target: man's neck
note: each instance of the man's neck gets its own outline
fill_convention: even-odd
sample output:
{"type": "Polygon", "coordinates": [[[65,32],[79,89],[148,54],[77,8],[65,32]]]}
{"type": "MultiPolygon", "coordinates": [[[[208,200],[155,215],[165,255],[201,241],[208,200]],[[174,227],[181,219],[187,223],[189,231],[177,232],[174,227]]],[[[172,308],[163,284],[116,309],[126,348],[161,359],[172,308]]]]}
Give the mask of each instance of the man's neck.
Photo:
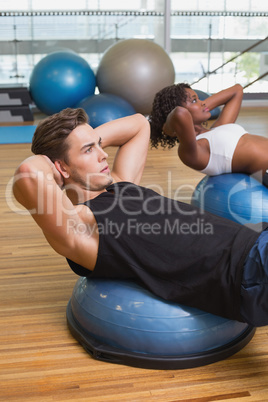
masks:
{"type": "Polygon", "coordinates": [[[101,194],[102,193],[106,191],[106,189],[96,191],[92,191],[80,189],[77,191],[76,191],[72,189],[67,189],[66,192],[66,194],[73,204],[74,205],[82,204],[83,203],[87,201],[95,198],[101,194]]]}

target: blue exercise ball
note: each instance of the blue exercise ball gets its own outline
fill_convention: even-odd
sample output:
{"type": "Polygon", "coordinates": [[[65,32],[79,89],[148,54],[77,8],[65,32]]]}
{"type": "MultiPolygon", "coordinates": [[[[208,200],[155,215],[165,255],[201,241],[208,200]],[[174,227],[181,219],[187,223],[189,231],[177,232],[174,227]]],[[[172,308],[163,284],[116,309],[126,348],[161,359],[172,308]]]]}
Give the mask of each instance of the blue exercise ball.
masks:
{"type": "Polygon", "coordinates": [[[219,216],[230,219],[243,225],[268,221],[268,188],[252,177],[248,175],[240,173],[231,173],[215,176],[205,176],[197,185],[192,195],[191,204],[219,216]]]}
{"type": "Polygon", "coordinates": [[[86,112],[89,118],[89,124],[94,128],[100,125],[113,120],[135,114],[135,109],[126,101],[122,98],[118,96],[110,94],[99,94],[97,95],[93,95],[86,98],[79,102],[76,107],[83,108],[86,112]]]}
{"type": "Polygon", "coordinates": [[[187,307],[166,301],[156,296],[133,281],[79,278],[74,288],[72,296],[67,307],[67,321],[71,332],[87,351],[97,359],[141,367],[165,369],[194,367],[214,362],[227,357],[241,349],[252,337],[254,332],[253,328],[244,323],[230,320],[204,312],[194,308],[187,307]]]}
{"type": "Polygon", "coordinates": [[[68,51],[58,51],[49,54],[39,61],[35,66],[30,77],[30,85],[29,87],[32,98],[38,108],[45,114],[50,115],[59,112],[68,107],[73,107],[81,100],[87,96],[94,94],[96,85],[96,79],[93,71],[85,59],[74,52],[68,51]]]}
{"type": "MultiPolygon", "coordinates": [[[[217,107],[210,111],[211,115],[210,120],[213,119],[217,119],[219,116],[221,112],[221,111],[220,107],[217,107]]],[[[194,90],[198,96],[199,99],[202,100],[208,99],[207,98],[211,95],[203,91],[194,89],[194,90]]]]}

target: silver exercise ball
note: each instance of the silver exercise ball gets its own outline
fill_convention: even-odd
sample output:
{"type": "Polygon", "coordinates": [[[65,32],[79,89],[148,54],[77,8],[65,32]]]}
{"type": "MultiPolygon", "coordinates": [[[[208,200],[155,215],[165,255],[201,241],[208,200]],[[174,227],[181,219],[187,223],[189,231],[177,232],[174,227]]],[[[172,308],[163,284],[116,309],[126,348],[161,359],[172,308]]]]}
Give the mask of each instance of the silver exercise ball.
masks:
{"type": "Polygon", "coordinates": [[[109,93],[117,95],[123,98],[131,104],[137,112],[144,114],[150,113],[154,97],[157,92],[165,87],[173,84],[175,79],[175,71],[172,61],[169,56],[163,48],[157,44],[151,41],[142,39],[126,39],[118,42],[107,49],[100,62],[96,75],[97,85],[101,93],[109,93]]]}

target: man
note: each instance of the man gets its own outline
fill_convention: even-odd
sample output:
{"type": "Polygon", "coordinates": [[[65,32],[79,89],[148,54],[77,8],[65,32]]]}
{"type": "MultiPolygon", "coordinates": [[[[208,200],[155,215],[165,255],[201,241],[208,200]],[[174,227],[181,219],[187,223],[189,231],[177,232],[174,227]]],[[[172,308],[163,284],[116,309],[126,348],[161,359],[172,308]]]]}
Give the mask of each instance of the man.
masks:
{"type": "Polygon", "coordinates": [[[229,318],[247,322],[255,326],[268,324],[268,305],[266,291],[268,263],[255,262],[259,251],[268,240],[268,232],[257,233],[256,227],[250,229],[201,211],[189,205],[166,198],[138,185],[145,165],[150,132],[148,120],[138,114],[110,122],[94,129],[88,124],[85,112],[81,109],[67,109],[57,114],[49,117],[38,125],[33,139],[32,150],[36,155],[25,160],[16,170],[13,189],[16,199],[29,210],[54,250],[65,257],[73,270],[79,275],[93,277],[124,278],[137,280],[157,295],[169,300],[195,307],[229,318]],[[118,146],[112,172],[107,163],[107,155],[103,149],[108,146],[118,146]],[[252,275],[252,270],[258,275],[252,275]]]}

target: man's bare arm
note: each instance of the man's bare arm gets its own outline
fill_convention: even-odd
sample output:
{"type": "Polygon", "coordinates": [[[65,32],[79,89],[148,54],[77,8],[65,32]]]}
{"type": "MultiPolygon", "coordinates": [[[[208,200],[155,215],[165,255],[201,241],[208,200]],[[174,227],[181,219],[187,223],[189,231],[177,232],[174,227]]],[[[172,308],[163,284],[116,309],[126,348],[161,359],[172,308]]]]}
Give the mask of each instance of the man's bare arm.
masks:
{"type": "Polygon", "coordinates": [[[139,183],[143,172],[147,157],[150,135],[150,128],[148,120],[142,114],[137,114],[112,121],[96,128],[95,131],[99,132],[99,135],[102,139],[102,147],[113,146],[119,146],[119,148],[114,161],[112,175],[115,181],[129,181],[137,184],[139,183]]]}
{"type": "Polygon", "coordinates": [[[87,253],[86,259],[83,254],[85,250],[90,250],[91,242],[93,241],[87,232],[87,226],[81,219],[74,206],[61,188],[62,182],[61,177],[54,165],[47,157],[40,155],[35,155],[25,160],[17,169],[14,176],[13,192],[16,199],[22,205],[29,211],[36,222],[42,230],[47,240],[54,250],[65,257],[72,258],[81,262],[81,258],[87,260],[87,266],[90,266],[88,255],[91,253],[87,253]],[[80,225],[84,225],[85,230],[76,230],[80,225]]]}

